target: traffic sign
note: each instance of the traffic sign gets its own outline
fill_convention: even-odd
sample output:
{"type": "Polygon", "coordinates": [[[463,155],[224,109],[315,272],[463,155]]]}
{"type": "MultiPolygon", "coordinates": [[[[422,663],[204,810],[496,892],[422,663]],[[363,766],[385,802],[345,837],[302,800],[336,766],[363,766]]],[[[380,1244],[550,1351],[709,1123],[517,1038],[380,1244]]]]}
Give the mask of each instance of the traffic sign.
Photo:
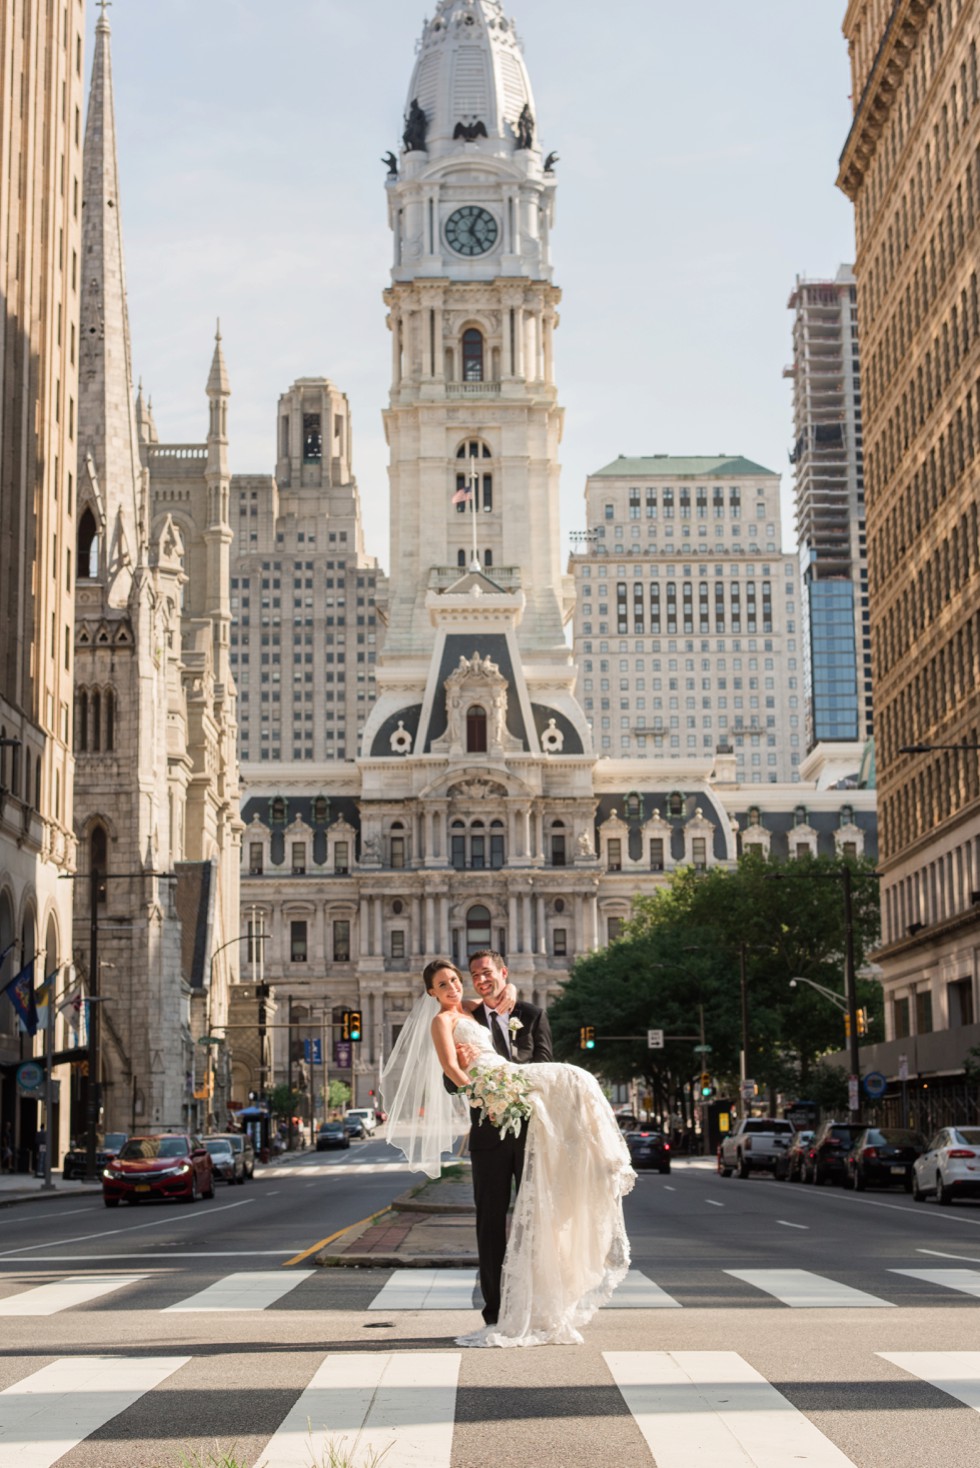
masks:
{"type": "Polygon", "coordinates": [[[859,1102],[859,1078],[856,1074],[848,1077],[848,1106],[851,1111],[857,1111],[859,1102]]]}
{"type": "Polygon", "coordinates": [[[647,1034],[647,1045],[648,1049],[664,1049],[664,1031],[661,1029],[648,1029],[647,1034]]]}
{"type": "Polygon", "coordinates": [[[752,1079],[745,1079],[741,1084],[741,1096],[744,1101],[751,1101],[756,1096],[756,1082],[752,1079]]]}
{"type": "Polygon", "coordinates": [[[304,1052],[304,1058],[306,1062],[315,1065],[322,1065],[322,1041],[320,1037],[311,1038],[304,1038],[303,1044],[304,1052]]]}
{"type": "Polygon", "coordinates": [[[887,1080],[884,1074],[874,1071],[868,1073],[863,1080],[863,1086],[866,1094],[873,1099],[881,1098],[887,1089],[887,1080]]]}

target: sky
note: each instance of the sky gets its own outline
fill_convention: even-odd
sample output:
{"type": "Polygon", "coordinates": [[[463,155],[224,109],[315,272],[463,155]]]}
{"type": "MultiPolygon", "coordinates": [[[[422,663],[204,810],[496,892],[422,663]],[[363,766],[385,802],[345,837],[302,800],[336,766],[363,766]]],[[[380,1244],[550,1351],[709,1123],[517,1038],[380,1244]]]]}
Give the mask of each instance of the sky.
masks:
{"type": "MultiPolygon", "coordinates": [[[[585,476],[622,454],[744,455],[783,476],[783,548],[793,548],[790,384],[781,374],[792,355],[788,298],[797,277],[827,278],[853,256],[853,211],[834,183],[851,112],[847,51],[840,29],[845,0],[643,0],[517,0],[506,6],[524,42],[542,149],[559,152],[557,214],[552,240],[554,278],[563,293],[555,372],[566,417],[562,448],[562,534],[583,529],[585,476]]],[[[417,43],[431,0],[112,0],[110,26],[134,375],[151,397],[159,436],[165,442],[201,442],[206,435],[206,384],[218,317],[231,382],[230,453],[234,472],[273,472],[277,398],[299,376],[327,376],[349,397],[367,550],[388,567],[387,455],[381,419],[389,388],[391,356],[382,295],[392,263],[381,155],[398,149],[417,43]]],[[[97,9],[89,3],[87,53],[90,65],[97,9]]]]}

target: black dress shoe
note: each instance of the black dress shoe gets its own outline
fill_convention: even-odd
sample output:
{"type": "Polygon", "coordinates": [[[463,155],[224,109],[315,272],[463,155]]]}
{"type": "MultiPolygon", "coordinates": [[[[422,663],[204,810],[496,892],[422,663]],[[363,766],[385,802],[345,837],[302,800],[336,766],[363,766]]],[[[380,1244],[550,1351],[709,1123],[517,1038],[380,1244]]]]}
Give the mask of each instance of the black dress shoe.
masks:
{"type": "Polygon", "coordinates": [[[498,1322],[498,1317],[495,1315],[484,1315],[484,1321],[486,1326],[495,1326],[498,1322]]]}

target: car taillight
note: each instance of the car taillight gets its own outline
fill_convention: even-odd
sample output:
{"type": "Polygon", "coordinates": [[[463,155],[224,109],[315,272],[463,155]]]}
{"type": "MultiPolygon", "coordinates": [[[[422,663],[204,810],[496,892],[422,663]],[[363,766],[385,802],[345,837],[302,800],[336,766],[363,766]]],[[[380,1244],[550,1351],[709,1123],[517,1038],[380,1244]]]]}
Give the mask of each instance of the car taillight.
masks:
{"type": "Polygon", "coordinates": [[[947,1155],[950,1159],[957,1158],[955,1159],[975,1158],[977,1154],[973,1151],[963,1148],[951,1149],[947,1155]]]}
{"type": "Polygon", "coordinates": [[[862,1152],[862,1156],[869,1159],[878,1157],[878,1153],[876,1147],[865,1147],[862,1152]]]}
{"type": "Polygon", "coordinates": [[[667,1142],[663,1142],[663,1149],[665,1152],[670,1151],[670,1144],[667,1142]]]}

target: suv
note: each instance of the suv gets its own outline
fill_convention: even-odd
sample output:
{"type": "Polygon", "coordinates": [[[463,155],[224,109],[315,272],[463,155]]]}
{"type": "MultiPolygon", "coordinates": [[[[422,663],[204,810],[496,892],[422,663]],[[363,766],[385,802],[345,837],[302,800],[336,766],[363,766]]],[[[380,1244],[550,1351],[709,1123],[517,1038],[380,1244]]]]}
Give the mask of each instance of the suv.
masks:
{"type": "Polygon", "coordinates": [[[371,1135],[377,1128],[377,1119],[373,1108],[357,1108],[348,1110],[345,1118],[356,1118],[362,1122],[366,1135],[371,1135]]]}
{"type": "Polygon", "coordinates": [[[829,1181],[842,1183],[845,1176],[845,1157],[862,1128],[841,1122],[827,1121],[817,1130],[803,1159],[802,1181],[819,1185],[829,1181]]]}
{"type": "Polygon", "coordinates": [[[255,1160],[255,1149],[251,1138],[248,1133],[240,1132],[215,1133],[216,1136],[229,1141],[234,1151],[243,1155],[244,1179],[249,1179],[254,1176],[255,1160]]]}

